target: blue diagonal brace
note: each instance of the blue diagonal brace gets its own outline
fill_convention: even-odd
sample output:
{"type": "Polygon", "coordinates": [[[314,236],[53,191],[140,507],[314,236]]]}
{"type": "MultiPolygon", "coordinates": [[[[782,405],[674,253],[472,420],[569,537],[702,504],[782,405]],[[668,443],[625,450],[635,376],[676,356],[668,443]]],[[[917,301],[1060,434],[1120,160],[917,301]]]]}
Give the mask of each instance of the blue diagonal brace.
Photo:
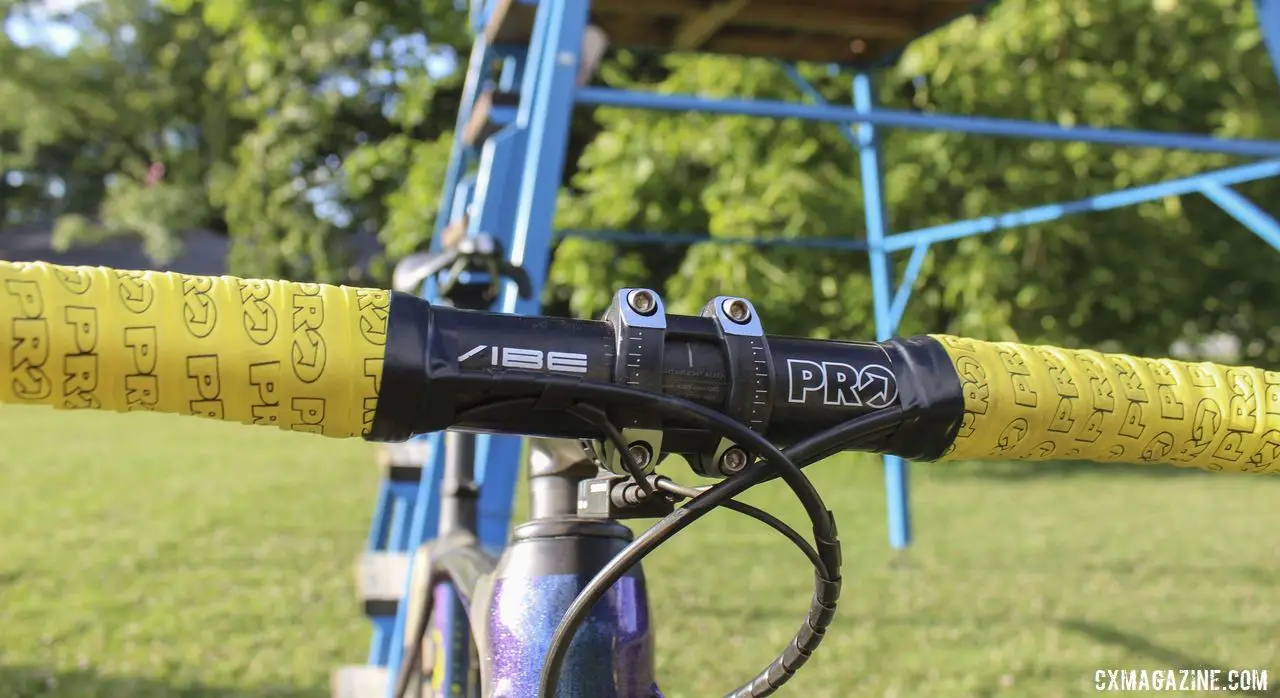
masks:
{"type": "Polygon", "coordinates": [[[942,224],[895,234],[888,237],[884,246],[891,251],[913,248],[921,243],[933,243],[963,238],[1010,228],[1056,220],[1067,215],[1112,210],[1171,196],[1179,196],[1201,192],[1206,184],[1228,185],[1261,179],[1280,176],[1280,158],[1197,174],[1192,176],[1124,189],[1082,199],[1033,207],[1017,211],[942,224]]]}
{"type": "Polygon", "coordinates": [[[895,330],[899,327],[915,283],[927,257],[930,246],[928,242],[918,244],[914,247],[901,281],[893,297],[888,313],[891,325],[895,330]]]}
{"type": "Polygon", "coordinates": [[[1280,252],[1280,225],[1273,216],[1262,210],[1244,196],[1224,185],[1209,181],[1201,185],[1201,192],[1229,215],[1248,228],[1275,249],[1280,252]]]}
{"type": "MultiPolygon", "coordinates": [[[[825,106],[829,104],[809,81],[804,78],[793,64],[784,64],[783,67],[786,74],[791,81],[813,104],[825,106]]],[[[861,148],[861,140],[853,127],[847,124],[840,124],[839,129],[842,136],[852,145],[856,148],[861,148]]]]}

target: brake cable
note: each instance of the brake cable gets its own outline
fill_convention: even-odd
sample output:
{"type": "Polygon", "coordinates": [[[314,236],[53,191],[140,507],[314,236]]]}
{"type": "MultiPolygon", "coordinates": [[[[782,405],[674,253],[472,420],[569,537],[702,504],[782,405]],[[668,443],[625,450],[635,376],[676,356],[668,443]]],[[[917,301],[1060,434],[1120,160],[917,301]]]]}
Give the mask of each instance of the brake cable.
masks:
{"type": "MultiPolygon", "coordinates": [[[[729,498],[721,506],[727,509],[750,517],[767,525],[785,537],[803,552],[813,566],[827,575],[826,566],[810,543],[791,527],[776,517],[756,507],[729,498]]],[[[692,499],[700,496],[711,488],[700,489],[682,486],[665,477],[659,477],[654,484],[657,488],[683,499],[692,499]]]]}
{"type": "MultiPolygon", "coordinates": [[[[834,520],[813,485],[790,458],[760,434],[714,410],[675,397],[617,384],[589,383],[558,376],[540,375],[531,380],[544,389],[543,394],[571,395],[578,401],[620,402],[653,409],[668,416],[692,419],[764,457],[692,500],[642,533],[592,579],[569,607],[555,631],[541,672],[539,698],[550,698],[576,629],[609,588],[646,554],[713,509],[777,471],[799,499],[812,523],[818,556],[826,569],[816,569],[814,598],[806,622],[781,656],[754,680],[730,695],[741,696],[765,696],[784,683],[817,647],[833,617],[839,593],[840,550],[834,520]]],[[[886,408],[825,431],[787,449],[804,459],[827,450],[834,441],[858,438],[867,431],[889,426],[901,420],[900,408],[886,408]]],[[[491,389],[529,388],[530,376],[494,375],[489,377],[491,389]]]]}
{"type": "MultiPolygon", "coordinates": [[[[789,457],[773,448],[774,452],[755,462],[733,477],[712,487],[641,534],[602,569],[583,589],[567,610],[551,641],[541,679],[539,698],[550,698],[574,634],[587,615],[615,583],[654,549],[709,511],[760,483],[770,474],[769,466],[778,460],[796,468],[789,457]]],[[[816,649],[833,617],[840,584],[837,574],[822,574],[823,570],[815,565],[818,573],[810,612],[804,624],[783,653],[753,679],[728,695],[732,698],[753,698],[770,695],[789,679],[816,649]]],[[[856,438],[865,431],[882,428],[900,419],[900,408],[890,408],[863,416],[832,428],[792,446],[786,451],[804,460],[826,450],[832,442],[856,438]]],[[[839,573],[839,548],[835,536],[834,523],[831,518],[830,539],[820,534],[816,536],[825,553],[834,551],[834,566],[828,570],[839,573]]],[[[742,425],[742,436],[756,434],[742,425]]]]}
{"type": "Polygon", "coordinates": [[[600,408],[584,404],[577,404],[566,409],[566,413],[578,417],[600,429],[606,437],[620,452],[622,464],[635,483],[644,493],[648,497],[660,497],[653,484],[649,482],[643,471],[643,467],[631,453],[629,447],[620,430],[610,421],[606,412],[600,408]]]}
{"type": "MultiPolygon", "coordinates": [[[[639,487],[648,486],[689,501],[639,535],[591,579],[566,610],[551,640],[540,677],[539,698],[551,698],[574,635],[589,613],[614,584],[652,551],[713,509],[722,506],[762,521],[800,548],[815,568],[815,589],[807,619],[783,652],[753,679],[729,694],[726,698],[757,698],[773,694],[805,663],[819,645],[834,616],[840,588],[840,550],[834,518],[800,467],[826,456],[844,444],[861,440],[868,434],[896,427],[901,417],[900,407],[892,406],[837,425],[781,450],[752,429],[718,412],[685,400],[622,385],[582,382],[555,376],[538,376],[535,381],[549,390],[564,390],[578,398],[614,401],[621,399],[653,408],[666,415],[703,422],[707,428],[763,455],[737,474],[706,489],[681,486],[662,476],[650,482],[626,447],[618,447],[623,465],[639,487]],[[768,513],[732,499],[761,483],[779,477],[785,480],[809,515],[818,547],[811,546],[799,533],[768,513]]],[[[602,409],[580,401],[564,411],[597,426],[614,446],[625,440],[602,409]]],[[[514,403],[538,404],[538,398],[517,398],[475,406],[466,412],[475,413],[514,403]]],[[[529,377],[491,376],[493,383],[528,386],[529,377]]],[[[406,684],[412,660],[407,657],[397,684],[406,684]]],[[[425,635],[426,622],[414,629],[425,635]]]]}

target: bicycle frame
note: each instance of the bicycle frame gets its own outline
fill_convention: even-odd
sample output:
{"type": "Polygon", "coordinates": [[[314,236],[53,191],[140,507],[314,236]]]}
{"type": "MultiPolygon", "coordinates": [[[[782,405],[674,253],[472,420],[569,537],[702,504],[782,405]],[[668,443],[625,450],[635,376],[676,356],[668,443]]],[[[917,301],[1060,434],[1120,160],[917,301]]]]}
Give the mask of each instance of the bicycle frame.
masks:
{"type": "MultiPolygon", "coordinates": [[[[471,435],[450,433],[441,504],[441,536],[427,545],[427,554],[418,558],[449,580],[433,588],[433,629],[438,633],[432,679],[433,695],[480,695],[486,698],[519,698],[535,696],[544,657],[559,620],[584,585],[632,539],[630,528],[616,522],[576,517],[579,483],[597,475],[597,466],[573,441],[535,440],[530,457],[530,519],[513,530],[511,542],[497,560],[480,549],[475,537],[474,488],[467,488],[471,435]],[[469,685],[477,673],[469,666],[471,642],[475,645],[480,686],[469,685]]],[[[638,564],[595,609],[576,634],[555,695],[569,698],[662,698],[653,676],[653,643],[644,574],[638,564]]]]}

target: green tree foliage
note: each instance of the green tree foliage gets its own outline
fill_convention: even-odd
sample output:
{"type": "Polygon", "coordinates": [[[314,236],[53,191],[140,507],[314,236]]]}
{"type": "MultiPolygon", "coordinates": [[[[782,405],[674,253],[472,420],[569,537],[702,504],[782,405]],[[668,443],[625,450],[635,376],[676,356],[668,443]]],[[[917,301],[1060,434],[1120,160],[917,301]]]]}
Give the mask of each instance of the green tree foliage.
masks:
{"type": "MultiPolygon", "coordinates": [[[[1112,127],[1208,133],[1241,138],[1278,138],[1279,93],[1250,4],[1219,0],[1003,0],[985,17],[964,19],[913,46],[895,67],[879,75],[879,98],[889,107],[1112,127]],[[919,77],[928,87],[910,89],[919,77]]],[[[1133,351],[1166,352],[1172,338],[1226,329],[1247,339],[1263,337],[1278,322],[1274,251],[1205,201],[1189,196],[933,246],[901,331],[936,331],[1092,345],[1114,341],[1133,351]]],[[[602,133],[585,153],[575,195],[565,195],[560,217],[564,227],[706,231],[715,237],[861,237],[864,221],[856,153],[835,126],[716,116],[682,116],[601,108],[602,133]]],[[[1241,162],[1223,156],[892,130],[884,136],[884,170],[890,226],[904,230],[1092,195],[1241,162]]],[[[690,249],[661,283],[689,309],[717,292],[745,293],[760,305],[772,330],[837,336],[867,336],[874,332],[867,262],[859,253],[704,245],[690,249]]],[[[553,277],[578,313],[598,313],[612,286],[646,280],[646,252],[587,240],[568,240],[559,249],[553,277]]],[[[770,62],[718,57],[671,57],[668,76],[648,90],[796,100],[800,91],[770,62]]],[[[850,103],[848,81],[815,69],[804,72],[830,103],[850,103]]],[[[1241,189],[1280,212],[1280,187],[1271,182],[1241,189]]],[[[613,72],[607,81],[623,85],[625,77],[613,72]]]]}
{"type": "Polygon", "coordinates": [[[202,226],[232,234],[232,268],[242,274],[350,281],[351,233],[377,233],[392,256],[404,255],[429,238],[460,92],[459,76],[432,79],[427,58],[450,43],[464,49],[469,40],[451,0],[394,3],[336,2],[263,3],[180,0],[156,5],[145,0],[105,0],[77,11],[81,40],[65,57],[5,42],[0,49],[0,98],[49,111],[7,110],[0,127],[5,169],[29,173],[33,182],[83,171],[86,188],[68,185],[72,195],[40,212],[62,214],[57,238],[69,242],[114,234],[142,235],[160,258],[173,253],[179,231],[202,226]],[[432,27],[430,45],[421,40],[423,27],[432,27]],[[155,180],[154,164],[164,165],[164,177],[155,180]]]}
{"type": "MultiPolygon", "coordinates": [[[[20,108],[6,108],[0,118],[0,152],[5,170],[21,172],[29,195],[25,200],[0,191],[10,208],[8,220],[62,215],[56,235],[62,241],[124,234],[142,235],[152,253],[162,257],[173,253],[174,233],[194,226],[226,231],[220,212],[212,203],[205,178],[222,161],[248,124],[233,118],[225,100],[203,88],[202,79],[218,41],[199,16],[158,10],[144,0],[112,0],[84,5],[72,19],[82,39],[65,55],[18,46],[0,37],[0,102],[20,108]],[[52,185],[64,193],[41,206],[40,197],[52,185]]],[[[10,4],[9,12],[22,12],[21,5],[10,4]]]]}
{"type": "MultiPolygon", "coordinates": [[[[62,238],[135,233],[160,252],[173,249],[175,231],[198,224],[231,235],[234,273],[352,281],[353,234],[376,235],[392,260],[426,244],[434,226],[460,93],[461,71],[442,77],[430,69],[449,47],[465,58],[470,39],[452,0],[304,0],[266,4],[240,0],[103,0],[76,11],[84,40],[65,57],[0,41],[0,103],[25,105],[0,114],[0,165],[28,175],[20,186],[0,183],[0,220],[20,220],[34,210],[63,214],[62,238]],[[52,201],[42,189],[50,178],[63,183],[68,194],[52,201]]],[[[1218,0],[1001,0],[984,17],[964,19],[914,44],[897,64],[876,74],[880,100],[895,108],[1254,138],[1279,138],[1280,89],[1264,52],[1252,3],[1218,0]]],[[[1262,347],[1280,345],[1268,332],[1280,324],[1274,252],[1206,201],[1186,196],[933,246],[901,332],[939,331],[1080,345],[1118,344],[1133,351],[1165,352],[1173,339],[1226,330],[1262,347]]],[[[860,238],[865,221],[855,152],[836,125],[601,109],[578,115],[557,222],[558,228],[707,233],[714,236],[760,238],[860,238]]],[[[552,309],[597,315],[619,284],[660,286],[683,312],[716,293],[741,293],[757,301],[772,332],[858,337],[872,335],[871,290],[865,253],[731,245],[615,245],[569,237],[557,246],[547,297],[552,309]]],[[[907,131],[883,133],[888,218],[894,231],[1091,195],[1240,162],[1223,156],[907,131]]],[[[767,61],[705,56],[640,57],[624,51],[609,56],[598,79],[610,85],[712,96],[798,100],[800,93],[779,67],[767,61]]],[[[850,102],[849,78],[807,66],[803,72],[828,102],[850,102]]],[[[1280,186],[1267,182],[1240,188],[1265,207],[1278,208],[1280,186]]],[[[7,13],[22,4],[0,0],[7,13]]]]}
{"type": "Polygon", "coordinates": [[[385,2],[314,0],[291,3],[253,3],[246,0],[173,0],[171,6],[184,11],[200,7],[206,22],[223,37],[218,58],[204,77],[209,87],[233,102],[236,115],[255,124],[234,147],[230,166],[216,173],[209,185],[234,232],[233,265],[247,274],[279,274],[328,280],[346,278],[351,253],[343,244],[353,232],[378,232],[392,255],[401,256],[429,237],[442,186],[441,173],[460,96],[460,77],[432,79],[429,60],[443,46],[466,47],[464,17],[446,0],[385,2]],[[430,42],[423,41],[423,27],[431,27],[430,42]]]}

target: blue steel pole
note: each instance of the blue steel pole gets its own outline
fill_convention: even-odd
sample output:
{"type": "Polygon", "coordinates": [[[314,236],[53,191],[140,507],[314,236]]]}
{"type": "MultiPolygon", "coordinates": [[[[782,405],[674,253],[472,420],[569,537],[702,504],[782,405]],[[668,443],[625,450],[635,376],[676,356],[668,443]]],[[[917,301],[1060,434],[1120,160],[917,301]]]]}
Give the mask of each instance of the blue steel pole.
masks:
{"type": "MultiPolygon", "coordinates": [[[[889,259],[885,246],[887,230],[886,212],[883,194],[882,164],[880,160],[880,140],[874,126],[869,123],[860,123],[857,129],[860,171],[863,190],[867,240],[869,251],[877,340],[889,339],[896,330],[891,315],[891,304],[893,300],[893,283],[890,276],[889,259]]],[[[900,549],[909,546],[910,536],[906,462],[895,456],[884,456],[887,507],[890,543],[893,548],[900,549]]],[[[861,73],[854,76],[853,88],[854,106],[859,113],[870,113],[874,108],[873,84],[869,75],[861,73]]]]}
{"type": "MultiPolygon", "coordinates": [[[[523,266],[530,275],[533,288],[540,290],[546,279],[553,235],[554,214],[565,162],[582,43],[588,20],[590,0],[541,0],[548,8],[540,7],[539,12],[552,11],[550,31],[543,55],[537,65],[536,91],[531,102],[522,101],[517,117],[517,126],[528,131],[528,153],[524,161],[511,254],[511,263],[523,266]]],[[[540,297],[536,294],[526,301],[519,300],[513,283],[507,283],[501,305],[502,312],[537,313],[540,307],[540,297]]]]}
{"type": "Polygon", "coordinates": [[[1259,17],[1259,23],[1264,43],[1268,52],[1269,58],[1278,81],[1280,81],[1280,0],[1256,0],[1256,6],[1259,17]]]}
{"type": "MultiPolygon", "coordinates": [[[[458,136],[468,119],[484,75],[484,68],[489,50],[482,38],[473,44],[469,60],[460,107],[455,126],[455,139],[446,170],[445,181],[441,196],[441,207],[436,219],[431,249],[439,249],[441,232],[448,221],[455,191],[467,166],[469,154],[458,136]]],[[[400,496],[395,485],[384,478],[372,518],[368,538],[368,551],[380,550],[385,540],[388,549],[396,549],[397,543],[413,528],[409,518],[414,510],[413,501],[419,498],[415,492],[413,498],[407,500],[400,496]]],[[[439,472],[426,469],[429,463],[424,463],[424,469],[418,488],[427,490],[425,494],[428,501],[436,496],[436,488],[432,483],[434,477],[437,481],[439,472]]],[[[375,630],[371,651],[373,657],[385,656],[380,648],[383,644],[380,631],[375,630]]],[[[423,507],[423,515],[434,515],[435,507],[423,507]]],[[[429,298],[434,289],[434,284],[428,284],[424,294],[429,298]]]]}
{"type": "Polygon", "coordinates": [[[562,230],[553,234],[557,239],[570,237],[620,243],[659,245],[688,245],[697,244],[750,246],[761,248],[780,247],[835,250],[844,251],[864,251],[868,249],[864,240],[838,237],[828,238],[758,238],[715,236],[709,234],[624,231],[562,230]]]}
{"type": "MultiPolygon", "coordinates": [[[[395,537],[403,537],[403,549],[409,556],[409,563],[400,603],[395,616],[390,622],[378,620],[370,653],[370,663],[388,666],[392,672],[397,671],[403,654],[403,639],[407,622],[408,600],[412,593],[412,567],[417,547],[436,534],[439,512],[439,492],[444,464],[443,435],[439,432],[417,437],[427,441],[426,456],[419,481],[413,490],[411,498],[405,497],[402,505],[408,510],[408,527],[393,525],[397,530],[395,537]]],[[[470,159],[468,148],[461,142],[461,135],[485,79],[490,49],[482,37],[477,37],[470,54],[459,111],[455,121],[454,142],[446,172],[440,207],[435,223],[431,249],[439,250],[442,244],[441,233],[456,210],[458,189],[470,159]]],[[[436,289],[433,279],[424,284],[423,297],[433,301],[436,289]]],[[[389,681],[385,698],[392,698],[395,681],[389,681]]]]}
{"type": "Polygon", "coordinates": [[[392,500],[391,485],[389,479],[385,479],[381,484],[373,515],[371,524],[366,543],[366,550],[371,551],[379,550],[388,536],[391,521],[390,519],[394,504],[392,500]]]}
{"type": "Polygon", "coordinates": [[[577,103],[587,105],[640,109],[737,115],[784,119],[797,119],[819,122],[868,124],[873,126],[917,130],[966,133],[1033,140],[1066,141],[1219,153],[1255,157],[1280,157],[1280,142],[1218,138],[1213,136],[1085,127],[1063,127],[1058,125],[999,118],[918,113],[900,110],[877,108],[861,111],[837,105],[814,105],[768,100],[714,99],[688,95],[630,91],[614,88],[590,87],[577,90],[577,103]]]}
{"type": "MultiPolygon", "coordinates": [[[[518,174],[520,178],[510,249],[510,262],[527,270],[533,291],[529,299],[520,299],[513,283],[506,283],[499,307],[500,312],[528,315],[539,313],[541,296],[550,261],[555,208],[565,162],[582,44],[588,21],[590,0],[540,0],[529,64],[526,68],[515,126],[525,134],[525,152],[518,174]]],[[[508,506],[514,494],[514,473],[500,473],[502,483],[513,485],[509,488],[489,487],[489,468],[515,468],[522,452],[522,440],[508,436],[492,436],[477,443],[479,480],[487,482],[480,499],[480,523],[481,543],[491,547],[494,537],[506,535],[505,527],[495,527],[486,512],[508,506]]]]}

